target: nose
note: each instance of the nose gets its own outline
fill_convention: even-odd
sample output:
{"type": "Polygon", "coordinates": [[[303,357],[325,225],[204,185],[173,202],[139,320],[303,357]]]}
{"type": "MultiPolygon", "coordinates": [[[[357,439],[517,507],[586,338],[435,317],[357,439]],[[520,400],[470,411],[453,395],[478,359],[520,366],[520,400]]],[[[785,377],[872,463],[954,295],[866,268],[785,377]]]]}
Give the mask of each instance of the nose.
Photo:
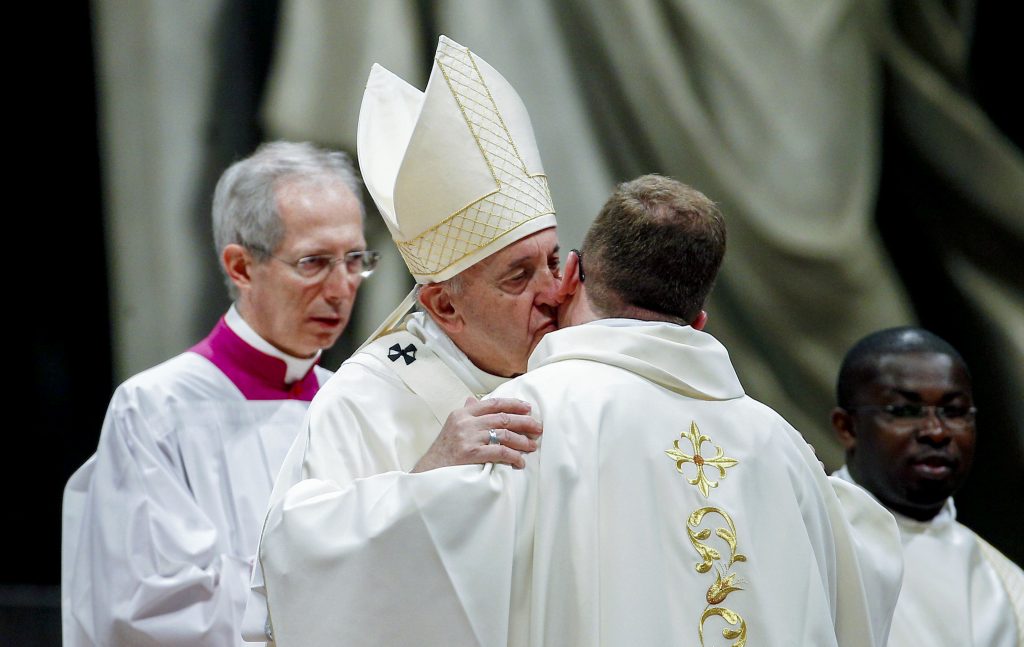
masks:
{"type": "Polygon", "coordinates": [[[921,419],[918,438],[925,442],[939,446],[944,445],[949,442],[951,437],[949,430],[943,420],[939,417],[935,407],[926,408],[926,415],[921,419]]]}
{"type": "Polygon", "coordinates": [[[555,272],[551,268],[547,268],[538,274],[538,281],[540,281],[535,302],[536,305],[544,305],[554,307],[559,305],[557,297],[560,281],[555,272]]]}
{"type": "Polygon", "coordinates": [[[350,300],[354,297],[362,279],[361,274],[349,272],[343,263],[339,263],[330,269],[321,286],[322,295],[328,303],[339,304],[346,300],[350,300]]]}

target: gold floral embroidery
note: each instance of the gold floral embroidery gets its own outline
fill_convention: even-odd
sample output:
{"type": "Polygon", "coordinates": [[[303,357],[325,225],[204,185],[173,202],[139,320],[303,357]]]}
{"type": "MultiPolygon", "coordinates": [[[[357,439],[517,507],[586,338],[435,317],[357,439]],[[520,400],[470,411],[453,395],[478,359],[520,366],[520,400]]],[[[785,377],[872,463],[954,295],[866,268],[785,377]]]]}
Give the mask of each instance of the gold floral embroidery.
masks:
{"type": "Polygon", "coordinates": [[[718,469],[720,480],[726,476],[726,469],[735,466],[739,461],[725,456],[722,447],[715,445],[716,455],[711,458],[704,458],[701,454],[701,447],[704,442],[711,442],[710,437],[700,433],[695,421],[691,421],[690,430],[681,434],[679,438],[689,440],[693,448],[693,455],[684,453],[679,446],[680,439],[673,441],[674,449],[666,450],[666,454],[675,460],[677,471],[685,476],[683,469],[684,463],[693,463],[697,470],[696,475],[693,479],[687,478],[688,482],[696,486],[705,497],[709,496],[710,489],[718,487],[719,482],[710,480],[705,474],[704,469],[707,464],[718,469]]]}
{"type": "Polygon", "coordinates": [[[736,573],[728,574],[723,580],[721,571],[716,574],[716,580],[708,590],[706,595],[706,599],[709,605],[717,605],[722,603],[731,592],[742,590],[742,587],[738,586],[736,573]]]}
{"type": "Polygon", "coordinates": [[[698,573],[705,573],[711,570],[713,562],[723,560],[720,552],[708,544],[700,543],[711,537],[711,530],[698,528],[705,516],[710,513],[719,514],[725,521],[728,526],[715,529],[715,534],[727,543],[730,549],[730,556],[725,568],[731,568],[735,562],[746,561],[746,557],[737,551],[736,531],[734,522],[726,512],[718,508],[712,507],[704,507],[692,512],[687,521],[687,530],[691,543],[703,560],[695,566],[698,573]]]}
{"type": "MultiPolygon", "coordinates": [[[[738,563],[747,561],[746,556],[739,552],[736,526],[729,514],[718,507],[706,506],[693,511],[687,518],[687,532],[691,544],[701,559],[694,567],[699,574],[709,573],[714,568],[715,578],[704,595],[707,603],[702,613],[699,625],[699,644],[704,645],[704,628],[709,619],[717,616],[730,625],[722,629],[721,635],[732,642],[730,647],[743,647],[746,643],[747,630],[745,620],[733,610],[722,606],[731,593],[743,590],[742,581],[732,569],[738,563]],[[706,541],[712,537],[712,529],[699,527],[707,515],[719,515],[725,523],[714,529],[714,535],[726,543],[729,549],[728,559],[723,558],[722,553],[706,541]]],[[[738,460],[725,456],[722,447],[715,445],[716,453],[713,458],[704,458],[701,454],[702,443],[711,442],[711,438],[699,432],[696,422],[692,421],[688,432],[680,434],[680,438],[689,440],[693,448],[693,454],[686,454],[679,447],[680,440],[673,441],[674,449],[666,450],[666,454],[676,462],[676,469],[690,484],[695,485],[705,498],[709,498],[711,489],[719,487],[719,482],[710,480],[704,473],[705,465],[711,465],[719,470],[719,479],[724,479],[727,469],[738,464],[738,460]],[[684,463],[693,463],[697,469],[695,478],[688,478],[683,470],[684,463]]]]}
{"type": "Polygon", "coordinates": [[[737,629],[732,629],[726,628],[722,630],[722,636],[729,640],[736,639],[736,642],[732,643],[732,647],[743,647],[746,643],[746,625],[744,620],[735,612],[725,608],[719,607],[713,607],[705,610],[701,617],[699,632],[700,644],[704,645],[703,629],[707,619],[713,616],[718,616],[722,618],[731,625],[735,626],[739,625],[737,629]]]}

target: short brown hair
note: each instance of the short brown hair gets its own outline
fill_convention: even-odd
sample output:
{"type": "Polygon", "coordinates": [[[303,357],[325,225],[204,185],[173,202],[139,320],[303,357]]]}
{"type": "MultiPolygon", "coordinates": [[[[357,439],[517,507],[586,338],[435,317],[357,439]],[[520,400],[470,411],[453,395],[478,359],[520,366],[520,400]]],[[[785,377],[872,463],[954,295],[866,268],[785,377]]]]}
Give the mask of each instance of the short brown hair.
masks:
{"type": "Polygon", "coordinates": [[[650,174],[618,185],[590,228],[583,245],[587,276],[587,294],[595,309],[603,316],[626,316],[630,306],[656,312],[689,323],[698,316],[712,288],[725,253],[726,233],[724,219],[716,204],[700,192],[671,178],[650,174]]]}

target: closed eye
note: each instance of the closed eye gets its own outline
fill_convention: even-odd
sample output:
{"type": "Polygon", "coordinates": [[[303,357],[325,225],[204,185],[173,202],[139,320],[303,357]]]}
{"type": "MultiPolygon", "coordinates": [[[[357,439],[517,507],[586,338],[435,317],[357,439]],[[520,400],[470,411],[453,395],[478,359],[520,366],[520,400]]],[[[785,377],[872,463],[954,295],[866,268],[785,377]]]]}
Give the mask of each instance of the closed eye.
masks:
{"type": "Polygon", "coordinates": [[[557,256],[549,261],[549,269],[554,277],[560,279],[562,275],[562,272],[560,264],[560,260],[557,256]]]}

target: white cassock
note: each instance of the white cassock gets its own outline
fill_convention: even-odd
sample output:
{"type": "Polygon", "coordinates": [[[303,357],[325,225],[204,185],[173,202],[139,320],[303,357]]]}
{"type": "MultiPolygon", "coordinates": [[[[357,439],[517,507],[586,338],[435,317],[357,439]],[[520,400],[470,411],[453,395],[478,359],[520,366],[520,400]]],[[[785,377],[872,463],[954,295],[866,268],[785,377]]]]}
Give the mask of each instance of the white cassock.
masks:
{"type": "Polygon", "coordinates": [[[804,439],[774,411],[744,395],[725,349],[711,335],[682,326],[626,320],[605,320],[548,334],[530,357],[530,372],[495,391],[493,395],[530,401],[545,427],[540,450],[528,456],[525,471],[496,465],[445,468],[421,474],[393,473],[343,484],[310,478],[293,487],[270,511],[262,540],[261,555],[278,645],[724,645],[879,646],[885,643],[901,577],[902,561],[894,518],[860,489],[825,475],[804,439]]]}
{"type": "MultiPolygon", "coordinates": [[[[464,406],[467,396],[482,397],[508,380],[479,370],[430,318],[421,312],[407,316],[403,329],[378,339],[347,359],[311,402],[303,433],[298,436],[284,461],[271,497],[271,507],[287,495],[294,501],[302,497],[309,482],[316,482],[357,505],[373,505],[358,498],[360,493],[388,487],[394,476],[408,472],[430,447],[451,411],[464,406]]],[[[266,639],[268,605],[261,564],[256,563],[242,633],[250,642],[266,639]]],[[[278,626],[278,605],[302,606],[306,600],[331,607],[341,603],[320,598],[314,585],[288,600],[275,600],[271,592],[270,617],[275,639],[289,632],[278,626]]],[[[271,541],[283,540],[282,551],[290,552],[290,539],[275,535],[271,541]]],[[[305,508],[313,514],[319,503],[319,495],[315,495],[305,508]]],[[[287,625],[286,612],[282,609],[282,624],[287,625]]],[[[296,538],[304,546],[306,537],[296,538]]]]}
{"type": "MultiPolygon", "coordinates": [[[[62,594],[63,640],[64,646],[241,645],[240,625],[251,570],[274,477],[308,409],[308,402],[294,399],[253,400],[248,397],[268,397],[247,366],[233,365],[261,352],[247,342],[265,345],[232,309],[226,317],[242,337],[225,332],[224,318],[207,339],[218,363],[239,380],[250,378],[245,393],[210,358],[188,351],[129,379],[116,390],[109,404],[96,453],[73,475],[65,489],[62,526],[62,594]]],[[[331,372],[312,366],[314,360],[283,359],[264,353],[256,356],[283,376],[296,365],[307,376],[298,382],[315,389],[331,372]]]]}
{"type": "MultiPolygon", "coordinates": [[[[926,645],[938,647],[1019,647],[1024,644],[1024,571],[968,528],[957,521],[954,503],[951,497],[936,517],[929,521],[918,521],[893,512],[900,531],[904,556],[904,579],[894,615],[889,643],[891,647],[926,645]]],[[[845,465],[835,474],[851,483],[855,483],[845,465]]]]}

